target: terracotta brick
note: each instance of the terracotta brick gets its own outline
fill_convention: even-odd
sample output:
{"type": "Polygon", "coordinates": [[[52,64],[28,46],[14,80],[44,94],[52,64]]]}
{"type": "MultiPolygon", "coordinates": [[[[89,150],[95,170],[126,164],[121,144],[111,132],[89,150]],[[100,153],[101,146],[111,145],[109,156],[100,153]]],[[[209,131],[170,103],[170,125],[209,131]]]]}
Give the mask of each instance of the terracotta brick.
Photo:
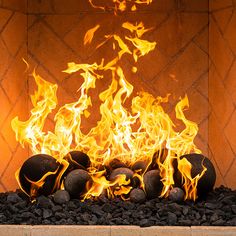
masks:
{"type": "Polygon", "coordinates": [[[19,97],[17,102],[12,109],[6,120],[5,120],[3,125],[1,128],[1,132],[4,137],[5,141],[6,139],[12,151],[14,151],[18,143],[16,140],[15,134],[12,129],[11,126],[11,121],[14,117],[18,116],[20,121],[21,119],[22,121],[26,120],[28,117],[28,96],[26,96],[26,90],[24,93],[23,91],[21,97],[19,97]]]}
{"type": "Polygon", "coordinates": [[[236,132],[235,134],[236,126],[236,110],[235,110],[232,116],[231,116],[229,121],[228,122],[227,126],[226,126],[224,131],[229,143],[235,154],[236,154],[236,132]]]}
{"type": "MultiPolygon", "coordinates": [[[[200,124],[198,125],[199,129],[198,133],[194,141],[194,142],[201,151],[202,151],[203,155],[209,156],[208,139],[208,120],[206,117],[206,120],[200,124]]],[[[195,121],[197,121],[196,119],[195,121]]]]}
{"type": "MultiPolygon", "coordinates": [[[[221,31],[224,32],[228,24],[230,19],[231,19],[233,12],[233,8],[229,8],[225,9],[222,10],[218,11],[217,11],[213,13],[214,18],[217,22],[218,26],[219,26],[221,31]]],[[[233,32],[230,33],[233,34],[233,32]]]]}
{"type": "Polygon", "coordinates": [[[231,7],[233,3],[232,0],[223,0],[225,1],[219,0],[210,0],[209,3],[210,11],[213,11],[225,8],[227,7],[231,7]]]}
{"type": "Polygon", "coordinates": [[[13,105],[15,102],[17,98],[18,100],[19,95],[22,91],[27,85],[26,82],[27,78],[26,74],[24,74],[26,67],[25,63],[22,60],[22,58],[26,58],[26,48],[22,48],[13,61],[10,65],[10,66],[2,82],[2,86],[7,94],[9,98],[13,105]]]}
{"type": "Polygon", "coordinates": [[[12,153],[6,141],[0,136],[0,145],[2,154],[1,155],[1,159],[0,172],[0,176],[1,176],[3,172],[6,168],[9,163],[10,160],[12,156],[12,153]]]}
{"type": "Polygon", "coordinates": [[[158,44],[158,48],[164,53],[169,56],[173,56],[191,40],[202,28],[208,24],[208,14],[188,13],[174,13],[170,15],[169,19],[162,24],[153,34],[153,37],[157,39],[158,44]]]}
{"type": "Polygon", "coordinates": [[[66,66],[67,62],[73,61],[77,61],[77,55],[74,54],[70,48],[66,45],[42,23],[38,22],[29,30],[28,34],[28,45],[30,53],[34,55],[34,57],[42,63],[47,70],[49,70],[52,75],[59,81],[63,79],[64,75],[62,71],[66,66]]]}
{"type": "Polygon", "coordinates": [[[54,6],[55,12],[61,14],[74,14],[79,12],[88,11],[102,11],[97,9],[92,8],[88,1],[84,1],[70,0],[57,0],[55,5],[54,6]]]}
{"type": "Polygon", "coordinates": [[[236,161],[234,158],[234,162],[231,165],[229,170],[225,177],[225,181],[227,185],[228,187],[229,185],[232,189],[236,189],[236,182],[235,173],[236,165],[236,161]]]}
{"type": "Polygon", "coordinates": [[[139,7],[138,10],[142,11],[146,11],[161,12],[169,12],[173,10],[177,7],[177,5],[176,1],[172,0],[161,0],[157,1],[153,1],[151,5],[139,7]]]}
{"type": "Polygon", "coordinates": [[[0,192],[4,192],[7,191],[7,190],[4,185],[0,182],[0,192]]]}
{"type": "Polygon", "coordinates": [[[209,29],[210,28],[206,27],[202,30],[204,31],[202,31],[198,34],[196,36],[194,39],[194,41],[204,52],[208,54],[209,50],[209,29]]]}
{"type": "Polygon", "coordinates": [[[185,113],[188,118],[189,119],[199,124],[200,123],[206,118],[208,117],[209,113],[208,100],[204,97],[198,92],[194,89],[191,90],[187,92],[187,93],[189,100],[190,109],[185,112],[185,113]]]}
{"type": "Polygon", "coordinates": [[[210,57],[216,67],[217,70],[221,77],[224,79],[229,69],[233,59],[233,56],[227,44],[227,41],[224,40],[214,20],[210,20],[209,33],[210,36],[209,39],[210,44],[209,45],[209,51],[210,57]]]}
{"type": "Polygon", "coordinates": [[[208,71],[200,77],[196,82],[196,89],[204,96],[206,97],[204,98],[208,98],[208,92],[209,88],[208,85],[209,75],[208,71]]]}
{"type": "Polygon", "coordinates": [[[185,0],[181,1],[181,2],[183,6],[183,9],[186,11],[208,11],[208,0],[195,0],[187,1],[189,0],[185,0]]]}
{"type": "Polygon", "coordinates": [[[15,10],[21,12],[26,12],[27,4],[27,0],[2,0],[2,6],[5,7],[10,8],[8,9],[15,10]]]}
{"type": "Polygon", "coordinates": [[[52,13],[54,12],[53,5],[51,1],[52,0],[36,0],[34,1],[28,1],[28,7],[27,12],[33,14],[41,13],[42,14],[48,13],[52,13]]]}
{"type": "Polygon", "coordinates": [[[11,64],[12,59],[6,47],[5,46],[5,45],[1,39],[0,40],[0,53],[2,58],[4,58],[4,60],[1,60],[0,63],[0,77],[3,78],[2,75],[3,77],[3,75],[6,71],[9,66],[10,62],[11,64]]]}
{"type": "Polygon", "coordinates": [[[8,190],[19,188],[15,176],[15,172],[21,167],[25,160],[29,157],[28,154],[28,150],[23,148],[19,146],[18,147],[16,151],[13,155],[10,162],[7,167],[5,171],[2,174],[1,180],[4,184],[8,190]]]}
{"type": "Polygon", "coordinates": [[[12,105],[11,104],[8,97],[7,98],[6,94],[2,88],[0,88],[0,105],[1,109],[5,112],[0,113],[0,125],[1,127],[3,123],[8,115],[8,114],[10,111],[12,105]]]}
{"type": "Polygon", "coordinates": [[[236,34],[234,30],[236,26],[236,12],[234,11],[232,18],[231,18],[229,23],[225,32],[225,37],[227,41],[228,42],[230,47],[234,52],[235,54],[236,52],[236,34]]]}
{"type": "Polygon", "coordinates": [[[226,174],[234,158],[234,154],[224,135],[224,134],[219,124],[220,122],[218,121],[213,113],[212,112],[209,118],[209,147],[212,153],[222,175],[223,177],[226,174]]]}
{"type": "Polygon", "coordinates": [[[234,109],[233,105],[232,100],[224,86],[223,83],[220,78],[214,67],[210,67],[209,78],[209,101],[214,111],[219,123],[219,126],[223,128],[226,124],[234,109]]]}
{"type": "Polygon", "coordinates": [[[193,85],[194,81],[199,78],[208,67],[208,59],[206,54],[194,44],[192,42],[182,54],[178,57],[174,63],[168,66],[164,72],[159,75],[161,76],[156,77],[152,83],[155,89],[160,92],[160,95],[163,96],[168,93],[170,93],[177,99],[182,96],[186,93],[188,94],[189,87],[193,85]]]}
{"type": "Polygon", "coordinates": [[[19,13],[15,13],[14,15],[9,22],[7,26],[8,27],[5,27],[3,32],[2,33],[2,37],[8,49],[12,55],[15,55],[17,52],[19,48],[26,39],[26,19],[27,21],[26,15],[19,13]]]}
{"type": "Polygon", "coordinates": [[[0,9],[0,31],[2,31],[3,27],[7,22],[12,14],[13,13],[9,10],[5,9],[0,9]]]}
{"type": "Polygon", "coordinates": [[[45,19],[47,22],[59,36],[63,38],[65,34],[69,32],[76,27],[80,20],[83,15],[82,12],[81,14],[71,15],[49,15],[45,17],[45,19]]]}
{"type": "Polygon", "coordinates": [[[224,84],[228,92],[232,98],[232,102],[236,105],[236,82],[235,78],[236,70],[236,61],[234,61],[234,62],[225,81],[224,80],[224,84]]]}

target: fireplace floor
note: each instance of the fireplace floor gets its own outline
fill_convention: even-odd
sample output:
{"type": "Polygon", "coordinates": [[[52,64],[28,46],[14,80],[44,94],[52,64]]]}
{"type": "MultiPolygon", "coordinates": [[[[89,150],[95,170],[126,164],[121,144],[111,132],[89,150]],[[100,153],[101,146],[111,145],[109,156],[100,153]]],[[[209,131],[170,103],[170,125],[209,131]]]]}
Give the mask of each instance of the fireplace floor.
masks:
{"type": "Polygon", "coordinates": [[[0,223],[9,225],[13,224],[24,225],[135,225],[143,227],[154,226],[236,226],[236,192],[222,186],[223,187],[217,188],[204,199],[196,201],[195,203],[188,201],[179,204],[166,199],[153,199],[141,204],[124,201],[117,199],[109,200],[105,198],[101,198],[96,201],[89,200],[82,202],[76,199],[73,199],[66,203],[61,205],[54,203],[51,197],[40,196],[35,203],[31,203],[25,195],[19,191],[15,192],[5,193],[0,193],[0,223]]]}

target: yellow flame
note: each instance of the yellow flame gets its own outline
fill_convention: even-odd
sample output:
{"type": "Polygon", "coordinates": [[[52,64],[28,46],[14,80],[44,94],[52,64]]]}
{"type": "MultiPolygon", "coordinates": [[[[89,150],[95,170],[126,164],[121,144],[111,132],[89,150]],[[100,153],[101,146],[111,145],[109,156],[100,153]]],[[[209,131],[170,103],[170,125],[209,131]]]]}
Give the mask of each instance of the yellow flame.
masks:
{"type": "MultiPolygon", "coordinates": [[[[115,15],[117,15],[118,12],[123,12],[128,9],[127,8],[128,3],[129,3],[133,4],[131,8],[131,11],[136,11],[137,9],[137,5],[139,5],[143,4],[148,5],[152,3],[152,0],[110,0],[110,3],[114,4],[112,5],[114,6],[106,6],[108,7],[98,5],[93,2],[97,2],[94,0],[89,0],[90,5],[94,8],[103,10],[103,11],[112,9],[113,10],[115,15]]],[[[108,0],[108,5],[109,5],[109,1],[108,0]]]]}
{"type": "MultiPolygon", "coordinates": [[[[100,167],[108,164],[114,159],[118,159],[130,167],[137,161],[143,160],[150,164],[155,153],[160,152],[164,147],[168,153],[163,161],[160,155],[156,161],[159,167],[163,185],[161,196],[167,196],[174,183],[173,176],[174,172],[173,161],[177,161],[184,179],[184,187],[187,199],[196,199],[196,186],[198,181],[204,173],[205,169],[196,178],[191,178],[190,171],[190,164],[185,160],[179,160],[182,155],[194,152],[200,153],[193,141],[198,131],[197,124],[187,119],[183,112],[189,105],[187,96],[180,100],[175,107],[176,118],[180,120],[185,127],[181,132],[177,131],[174,123],[164,109],[164,103],[168,102],[169,95],[163,98],[154,96],[146,92],[141,92],[135,96],[131,96],[133,91],[133,85],[129,83],[122,68],[119,63],[124,54],[131,55],[136,63],[139,59],[155,49],[157,43],[141,38],[153,28],[146,29],[142,22],[134,24],[127,21],[121,25],[132,35],[122,37],[117,34],[105,35],[105,41],[96,46],[97,50],[112,39],[113,50],[118,54],[107,63],[103,57],[100,63],[96,62],[92,64],[69,62],[64,72],[69,74],[77,73],[82,80],[82,84],[78,90],[79,100],[60,107],[54,118],[55,126],[54,130],[44,132],[44,127],[47,117],[57,107],[57,85],[47,82],[34,72],[32,74],[39,88],[31,98],[33,107],[31,111],[31,115],[27,121],[19,121],[18,116],[12,120],[12,128],[16,134],[16,138],[22,146],[28,143],[33,154],[44,153],[55,157],[61,165],[60,173],[56,181],[56,188],[63,187],[60,183],[60,179],[69,165],[64,158],[71,150],[79,150],[85,152],[90,158],[91,166],[88,170],[93,182],[87,185],[87,191],[84,195],[83,199],[97,197],[105,191],[111,198],[118,194],[124,199],[131,189],[130,182],[126,180],[125,175],[119,175],[113,182],[106,179],[106,170],[101,171],[100,167]],[[96,88],[96,80],[105,78],[105,71],[111,80],[110,85],[98,95],[101,103],[99,108],[100,118],[88,133],[84,133],[82,126],[83,120],[87,118],[92,114],[89,110],[93,106],[90,94],[91,90],[96,88]],[[127,108],[125,101],[131,101],[131,107],[127,108]]],[[[136,4],[150,4],[153,0],[113,0],[115,12],[126,10],[128,1],[133,4],[132,10],[136,10],[136,4]]],[[[94,34],[101,25],[97,25],[93,28],[88,30],[84,38],[84,44],[91,43],[94,34]]],[[[140,180],[140,187],[144,189],[143,178],[144,173],[137,172],[133,174],[140,180]]],[[[97,6],[90,0],[90,4],[94,7],[105,10],[105,7],[97,6]]],[[[40,187],[43,183],[45,176],[35,185],[40,187]]],[[[138,68],[132,65],[131,70],[136,74],[138,68]]],[[[32,195],[38,190],[34,187],[32,195]]]]}
{"type": "Polygon", "coordinates": [[[192,199],[195,201],[197,197],[197,186],[198,182],[202,176],[203,176],[207,169],[202,163],[203,170],[202,172],[198,174],[193,178],[192,179],[191,172],[192,167],[190,162],[185,158],[182,159],[178,161],[178,168],[182,176],[183,188],[184,186],[185,194],[185,199],[192,199]]]}
{"type": "Polygon", "coordinates": [[[95,32],[100,28],[100,25],[99,24],[97,25],[96,26],[92,28],[87,31],[84,37],[84,45],[89,44],[92,42],[95,32]]]}

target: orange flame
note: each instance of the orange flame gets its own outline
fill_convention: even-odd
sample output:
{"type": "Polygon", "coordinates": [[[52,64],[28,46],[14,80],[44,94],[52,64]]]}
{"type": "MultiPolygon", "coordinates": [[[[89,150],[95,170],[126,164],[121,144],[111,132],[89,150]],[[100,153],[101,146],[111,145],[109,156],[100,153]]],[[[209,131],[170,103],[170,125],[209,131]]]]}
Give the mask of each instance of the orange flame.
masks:
{"type": "Polygon", "coordinates": [[[100,25],[99,24],[97,25],[86,32],[85,36],[84,37],[84,45],[89,44],[92,42],[95,32],[99,29],[100,25]]]}
{"type": "MultiPolygon", "coordinates": [[[[118,65],[124,54],[131,55],[136,63],[139,59],[155,49],[157,42],[151,42],[142,38],[146,32],[153,28],[146,29],[143,23],[135,24],[126,21],[121,26],[128,30],[131,35],[123,38],[117,34],[105,36],[105,41],[98,45],[98,49],[105,43],[113,39],[113,50],[117,52],[117,56],[105,63],[104,57],[99,65],[96,61],[92,64],[78,64],[74,62],[68,63],[68,68],[62,71],[69,74],[78,73],[83,82],[78,91],[80,95],[77,101],[60,107],[54,118],[55,124],[54,130],[45,132],[44,127],[47,116],[57,107],[57,85],[47,82],[34,72],[33,73],[38,89],[31,98],[33,106],[30,118],[26,121],[19,121],[18,116],[12,120],[12,128],[16,134],[16,138],[23,147],[27,143],[30,147],[33,154],[43,153],[51,155],[61,163],[63,167],[56,183],[59,189],[61,175],[69,165],[64,159],[65,155],[72,150],[80,150],[86,153],[90,158],[91,166],[88,170],[93,182],[88,186],[83,198],[97,197],[105,191],[111,197],[118,195],[125,199],[125,195],[131,191],[130,181],[125,179],[125,175],[120,175],[113,181],[106,180],[106,172],[99,167],[109,164],[115,158],[120,160],[128,166],[133,165],[136,161],[143,160],[150,164],[155,153],[166,147],[168,151],[165,159],[158,158],[157,163],[159,167],[163,185],[161,196],[167,196],[174,184],[173,173],[174,175],[173,161],[178,160],[178,167],[182,174],[184,179],[185,198],[196,200],[196,190],[197,182],[205,172],[205,168],[196,178],[191,178],[191,164],[185,159],[179,160],[180,156],[193,152],[200,152],[193,142],[198,130],[197,124],[187,119],[184,114],[184,110],[189,106],[187,96],[180,100],[175,107],[176,118],[183,122],[185,128],[181,132],[175,131],[175,125],[163,108],[162,104],[168,102],[169,94],[165,98],[153,96],[145,91],[132,98],[133,87],[126,78],[122,67],[118,65]],[[96,79],[104,79],[104,72],[110,72],[111,82],[108,88],[98,94],[101,104],[99,108],[101,117],[93,128],[88,133],[84,133],[82,127],[82,121],[90,116],[89,109],[92,105],[92,100],[89,94],[90,90],[96,88],[96,79]],[[129,110],[125,105],[125,101],[129,99],[133,102],[129,110]]],[[[150,4],[153,0],[113,0],[115,7],[115,12],[125,10],[128,2],[133,3],[132,10],[136,10],[136,4],[150,4]]],[[[96,25],[85,34],[84,45],[91,43],[100,25],[96,25]]],[[[136,172],[135,176],[140,179],[142,189],[144,188],[143,175],[136,172]]],[[[45,177],[31,185],[39,187],[43,184],[45,177]]],[[[90,4],[94,7],[105,10],[105,7],[96,6],[89,0],[90,4]]],[[[135,74],[139,68],[132,65],[132,70],[135,74]]]]}
{"type": "MultiPolygon", "coordinates": [[[[114,4],[113,5],[112,7],[106,7],[98,5],[94,3],[94,0],[89,0],[90,5],[94,8],[103,10],[105,10],[103,11],[112,9],[113,10],[115,15],[119,12],[123,12],[128,9],[127,8],[128,3],[130,3],[132,4],[131,11],[136,11],[137,9],[137,5],[139,5],[143,4],[148,5],[152,3],[152,0],[110,0],[110,2],[114,4]]],[[[109,5],[109,0],[108,3],[109,5]]]]}

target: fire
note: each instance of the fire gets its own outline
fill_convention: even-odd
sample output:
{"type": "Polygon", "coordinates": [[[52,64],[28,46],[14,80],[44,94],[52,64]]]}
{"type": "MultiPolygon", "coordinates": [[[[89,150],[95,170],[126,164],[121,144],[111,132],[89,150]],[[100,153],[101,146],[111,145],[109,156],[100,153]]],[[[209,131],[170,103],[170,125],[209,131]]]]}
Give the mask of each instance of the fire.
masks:
{"type": "Polygon", "coordinates": [[[123,11],[127,10],[128,4],[131,4],[131,11],[136,11],[137,9],[137,5],[143,4],[148,5],[152,3],[152,0],[112,0],[108,1],[108,4],[110,5],[109,3],[113,3],[113,6],[107,7],[99,5],[99,0],[95,1],[96,0],[89,0],[89,2],[93,8],[95,8],[100,9],[105,11],[106,10],[113,10],[115,15],[116,14],[119,12],[125,12],[123,11]],[[97,3],[94,3],[95,2],[97,3]]]}
{"type": "MultiPolygon", "coordinates": [[[[30,118],[26,121],[20,121],[18,117],[12,119],[12,128],[16,134],[16,138],[23,147],[28,144],[33,154],[43,153],[51,155],[64,166],[56,183],[58,189],[60,185],[60,179],[68,166],[64,158],[71,150],[81,150],[90,157],[91,165],[88,171],[92,179],[92,184],[87,186],[87,190],[83,197],[85,199],[98,196],[105,192],[111,197],[118,195],[125,199],[125,195],[131,191],[130,180],[125,179],[125,175],[120,175],[113,181],[107,180],[105,176],[105,170],[100,168],[110,163],[114,159],[119,159],[129,167],[138,161],[143,160],[150,164],[154,155],[164,149],[168,150],[165,159],[157,158],[157,163],[159,167],[163,185],[161,196],[168,196],[168,193],[174,185],[174,171],[173,162],[177,161],[179,170],[183,175],[185,194],[186,199],[196,199],[196,186],[204,171],[193,179],[191,175],[191,164],[186,160],[179,160],[179,156],[193,152],[201,153],[194,143],[194,139],[198,131],[197,124],[187,119],[184,114],[184,110],[189,106],[187,96],[180,100],[175,107],[176,118],[183,122],[185,128],[180,132],[175,130],[175,124],[164,110],[163,104],[168,102],[168,97],[156,97],[146,92],[141,92],[136,96],[132,97],[133,85],[129,83],[122,68],[118,63],[125,54],[132,56],[135,62],[156,48],[156,42],[150,42],[142,37],[153,28],[146,29],[143,22],[138,23],[124,22],[121,27],[126,28],[130,35],[123,37],[117,34],[105,36],[105,41],[96,47],[101,47],[106,41],[112,41],[113,49],[117,52],[117,56],[108,62],[103,57],[99,63],[87,64],[69,62],[64,72],[69,74],[78,73],[79,77],[83,81],[81,86],[78,90],[79,99],[72,103],[60,107],[54,118],[55,126],[54,130],[44,131],[45,122],[48,116],[57,106],[57,85],[50,83],[43,79],[34,71],[32,75],[39,89],[31,97],[33,107],[30,118]],[[99,94],[101,104],[99,109],[101,117],[93,128],[87,133],[83,133],[82,121],[90,116],[89,109],[93,106],[90,94],[91,90],[96,88],[96,80],[105,79],[104,72],[109,72],[111,80],[110,86],[99,94]],[[125,105],[126,100],[132,100],[129,110],[125,105]]],[[[113,0],[115,12],[125,10],[128,2],[133,4],[132,10],[135,10],[138,4],[150,4],[153,0],[113,0]]],[[[95,37],[95,33],[101,26],[97,25],[85,33],[84,45],[90,44],[95,37]]],[[[143,177],[144,173],[134,173],[140,180],[143,189],[143,177]]],[[[31,184],[37,188],[44,183],[45,175],[41,181],[31,184]]],[[[134,65],[131,70],[136,73],[138,68],[134,65]]],[[[94,5],[93,0],[88,1],[95,7],[106,8],[94,5]]]]}

